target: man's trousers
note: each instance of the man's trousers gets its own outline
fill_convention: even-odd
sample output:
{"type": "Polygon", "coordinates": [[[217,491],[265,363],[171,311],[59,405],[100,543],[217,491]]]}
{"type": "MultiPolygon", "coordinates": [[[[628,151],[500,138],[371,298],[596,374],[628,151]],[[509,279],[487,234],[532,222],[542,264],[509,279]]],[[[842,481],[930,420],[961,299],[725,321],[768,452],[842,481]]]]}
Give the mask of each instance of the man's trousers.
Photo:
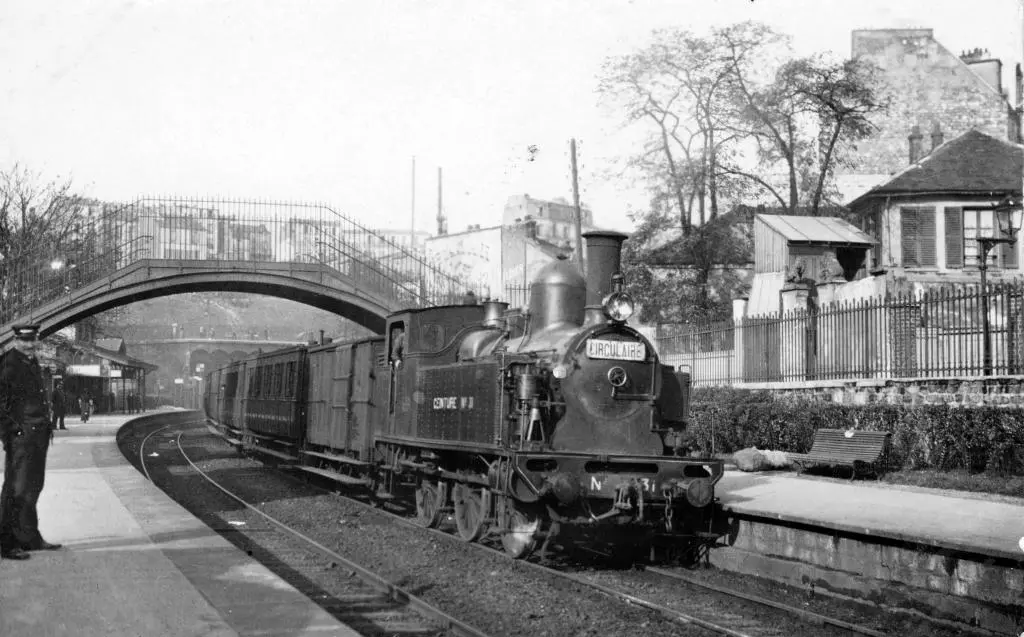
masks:
{"type": "Polygon", "coordinates": [[[43,540],[38,528],[37,503],[44,484],[46,458],[51,436],[49,426],[44,424],[33,427],[25,426],[25,433],[10,438],[5,458],[4,481],[0,496],[0,549],[6,551],[18,548],[31,549],[37,547],[43,540]]]}

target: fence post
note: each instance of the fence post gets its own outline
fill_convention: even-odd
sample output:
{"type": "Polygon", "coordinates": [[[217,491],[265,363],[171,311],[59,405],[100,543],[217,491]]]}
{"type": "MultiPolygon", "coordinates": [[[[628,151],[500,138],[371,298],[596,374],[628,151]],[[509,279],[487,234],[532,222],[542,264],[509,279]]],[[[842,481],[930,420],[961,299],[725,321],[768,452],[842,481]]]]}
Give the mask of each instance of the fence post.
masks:
{"type": "Polygon", "coordinates": [[[1016,281],[1008,287],[1006,301],[1007,374],[1022,374],[1022,362],[1024,362],[1024,321],[1022,315],[1024,308],[1024,282],[1016,281]]]}
{"type": "Polygon", "coordinates": [[[896,299],[889,307],[890,329],[890,341],[892,349],[893,372],[895,376],[906,377],[917,375],[918,366],[917,355],[917,334],[920,321],[920,307],[910,296],[905,299],[896,299]]]}
{"type": "Polygon", "coordinates": [[[809,341],[812,335],[812,327],[813,319],[809,310],[811,304],[809,287],[801,281],[788,282],[780,293],[780,315],[782,327],[782,341],[779,349],[782,360],[781,380],[796,380],[806,378],[810,371],[808,364],[812,362],[809,341]]]}
{"type": "Polygon", "coordinates": [[[744,348],[744,333],[743,326],[748,304],[748,299],[744,298],[738,298],[733,300],[733,309],[731,322],[733,334],[733,364],[730,370],[729,379],[730,384],[740,381],[744,378],[745,363],[744,348]]]}

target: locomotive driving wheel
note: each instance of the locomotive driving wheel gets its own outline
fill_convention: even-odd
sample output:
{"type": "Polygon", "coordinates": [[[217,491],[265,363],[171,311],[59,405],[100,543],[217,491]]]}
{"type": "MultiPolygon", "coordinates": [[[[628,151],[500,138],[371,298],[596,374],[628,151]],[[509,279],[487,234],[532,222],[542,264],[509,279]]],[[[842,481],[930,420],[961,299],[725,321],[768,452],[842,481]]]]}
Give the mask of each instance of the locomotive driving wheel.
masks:
{"type": "Polygon", "coordinates": [[[486,530],[491,507],[491,492],[486,488],[475,489],[462,483],[455,485],[453,492],[453,498],[456,525],[460,537],[467,542],[472,542],[478,540],[486,530]]]}
{"type": "Polygon", "coordinates": [[[541,523],[541,516],[535,511],[511,498],[505,497],[500,500],[499,513],[502,531],[501,540],[505,552],[515,559],[525,559],[533,552],[537,544],[541,523]]]}
{"type": "Polygon", "coordinates": [[[440,482],[431,482],[424,479],[420,484],[415,494],[416,506],[416,521],[419,525],[430,528],[437,528],[442,520],[445,502],[447,498],[447,485],[440,482]]]}

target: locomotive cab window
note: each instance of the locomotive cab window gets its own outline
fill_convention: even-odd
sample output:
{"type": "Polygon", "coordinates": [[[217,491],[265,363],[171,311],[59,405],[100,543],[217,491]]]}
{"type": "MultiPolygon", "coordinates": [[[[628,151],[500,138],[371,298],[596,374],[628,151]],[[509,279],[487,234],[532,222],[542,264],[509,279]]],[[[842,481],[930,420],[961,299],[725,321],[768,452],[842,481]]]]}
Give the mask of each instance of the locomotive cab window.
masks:
{"type": "Polygon", "coordinates": [[[445,346],[445,329],[443,325],[436,323],[425,323],[420,327],[417,351],[421,351],[427,353],[432,353],[440,351],[445,346]]]}
{"type": "Polygon", "coordinates": [[[405,326],[404,322],[396,322],[391,325],[389,336],[389,351],[388,360],[393,365],[400,362],[404,356],[406,346],[405,337],[405,326]]]}
{"type": "Polygon", "coordinates": [[[398,371],[400,368],[405,351],[406,344],[405,339],[405,322],[394,322],[389,330],[388,359],[391,369],[389,385],[389,399],[388,408],[389,414],[393,414],[395,410],[398,379],[398,371]]]}

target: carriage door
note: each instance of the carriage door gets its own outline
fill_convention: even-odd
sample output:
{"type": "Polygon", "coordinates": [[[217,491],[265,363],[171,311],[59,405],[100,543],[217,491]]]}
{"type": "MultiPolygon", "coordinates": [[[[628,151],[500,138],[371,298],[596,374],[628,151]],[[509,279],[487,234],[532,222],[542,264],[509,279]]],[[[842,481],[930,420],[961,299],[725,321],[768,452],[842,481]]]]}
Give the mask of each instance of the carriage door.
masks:
{"type": "Polygon", "coordinates": [[[331,447],[340,450],[351,451],[352,423],[350,408],[352,385],[353,345],[339,345],[334,352],[332,370],[332,383],[330,395],[331,415],[331,447]]]}

